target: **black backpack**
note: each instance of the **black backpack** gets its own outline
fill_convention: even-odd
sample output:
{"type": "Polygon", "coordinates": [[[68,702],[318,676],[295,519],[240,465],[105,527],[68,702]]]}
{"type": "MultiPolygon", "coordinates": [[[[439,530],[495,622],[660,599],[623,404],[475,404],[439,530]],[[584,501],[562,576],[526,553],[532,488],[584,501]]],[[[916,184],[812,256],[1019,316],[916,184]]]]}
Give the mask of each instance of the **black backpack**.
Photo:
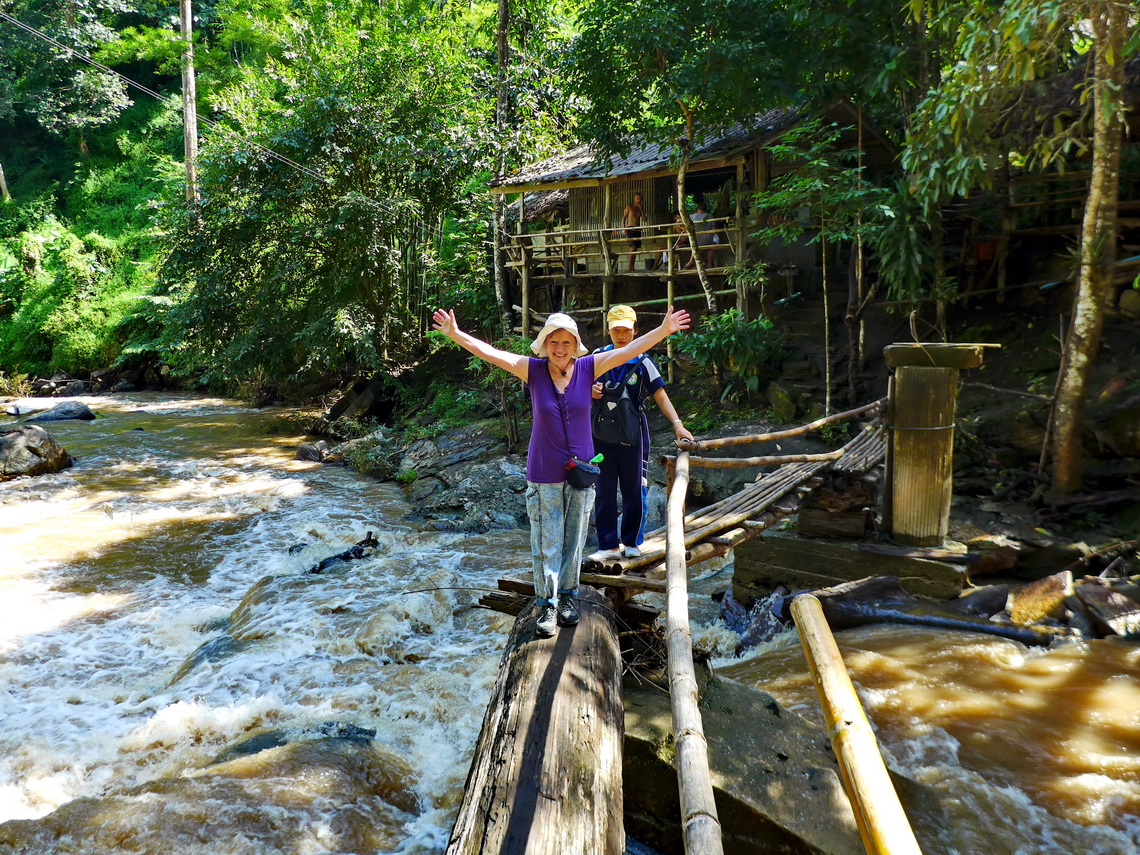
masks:
{"type": "Polygon", "coordinates": [[[622,375],[618,382],[609,382],[603,383],[601,399],[593,400],[591,418],[593,436],[600,441],[615,445],[632,446],[640,443],[641,427],[639,410],[630,393],[631,387],[628,380],[637,369],[639,363],[622,375]]]}

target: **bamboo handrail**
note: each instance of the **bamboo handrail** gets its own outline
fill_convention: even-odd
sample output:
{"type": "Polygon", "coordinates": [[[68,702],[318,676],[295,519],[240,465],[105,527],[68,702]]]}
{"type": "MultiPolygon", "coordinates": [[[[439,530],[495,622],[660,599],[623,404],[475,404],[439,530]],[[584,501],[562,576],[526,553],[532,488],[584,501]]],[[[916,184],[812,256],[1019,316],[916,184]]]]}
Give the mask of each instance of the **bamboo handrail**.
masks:
{"type": "Polygon", "coordinates": [[[818,599],[810,594],[797,596],[792,602],[791,610],[823,711],[826,725],[838,763],[843,784],[851,803],[864,847],[868,855],[922,855],[878,748],[876,739],[863,710],[818,599]]]}
{"type": "Polygon", "coordinates": [[[777,440],[800,435],[833,423],[862,415],[885,405],[887,398],[882,398],[854,409],[820,418],[795,428],[761,434],[729,437],[707,440],[702,440],[698,443],[683,439],[675,440],[679,448],[692,452],[737,445],[777,440]]]}
{"type": "Polygon", "coordinates": [[[686,855],[723,855],[721,827],[717,812],[708,762],[708,748],[700,713],[688,609],[687,573],[684,539],[684,505],[688,482],[688,456],[682,452],[678,459],[673,487],[668,498],[667,525],[666,637],[670,694],[675,742],[683,840],[686,855]]]}

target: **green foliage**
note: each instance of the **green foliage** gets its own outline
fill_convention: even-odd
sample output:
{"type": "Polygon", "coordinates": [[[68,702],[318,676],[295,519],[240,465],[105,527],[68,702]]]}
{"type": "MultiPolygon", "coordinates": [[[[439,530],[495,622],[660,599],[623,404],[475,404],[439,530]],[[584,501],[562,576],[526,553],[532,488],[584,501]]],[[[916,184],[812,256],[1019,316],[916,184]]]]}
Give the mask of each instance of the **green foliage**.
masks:
{"type": "Polygon", "coordinates": [[[32,389],[28,375],[22,374],[5,375],[4,372],[0,371],[0,395],[19,398],[26,397],[31,394],[32,389]]]}
{"type": "Polygon", "coordinates": [[[396,474],[395,480],[406,487],[413,485],[418,478],[418,474],[414,468],[407,468],[400,471],[396,474]]]}
{"type": "Polygon", "coordinates": [[[0,120],[17,117],[34,119],[45,130],[58,135],[77,134],[82,149],[84,133],[114,120],[130,104],[124,83],[118,78],[75,57],[68,47],[87,55],[117,36],[112,26],[117,16],[129,10],[129,4],[120,0],[14,0],[4,5],[4,11],[67,47],[58,47],[6,22],[0,28],[0,120]]]}
{"type": "Polygon", "coordinates": [[[581,34],[575,41],[570,57],[570,86],[589,102],[582,119],[585,133],[607,152],[625,152],[633,142],[657,142],[680,151],[711,130],[754,116],[768,107],[783,107],[795,99],[795,65],[784,65],[791,22],[780,4],[761,0],[664,0],[652,3],[632,3],[627,0],[588,0],[580,12],[581,34]]]}
{"type": "Polygon", "coordinates": [[[676,345],[679,350],[690,355],[697,365],[712,372],[719,389],[723,389],[722,399],[730,394],[740,395],[755,392],[759,389],[762,382],[777,375],[787,352],[784,334],[767,318],[763,317],[747,320],[734,308],[720,314],[703,316],[697,330],[680,337],[676,345]]]}
{"type": "Polygon", "coordinates": [[[469,106],[463,89],[470,74],[469,60],[421,3],[389,1],[378,6],[318,7],[289,30],[281,64],[249,78],[259,86],[230,90],[228,108],[256,144],[223,134],[203,151],[201,217],[173,225],[173,247],[164,269],[164,289],[174,302],[166,314],[168,347],[177,372],[205,380],[259,366],[281,377],[324,363],[355,363],[375,370],[403,356],[407,346],[418,342],[423,306],[411,298],[425,288],[413,265],[423,256],[432,259],[438,221],[451,210],[478,157],[478,142],[464,128],[469,106]],[[299,164],[300,168],[266,157],[263,145],[299,164]]]}
{"type": "Polygon", "coordinates": [[[763,242],[774,239],[793,240],[805,233],[811,233],[811,241],[848,241],[860,236],[871,237],[879,227],[886,195],[884,191],[867,180],[857,162],[855,150],[838,148],[842,133],[842,128],[813,119],[805,121],[790,131],[769,149],[774,163],[781,163],[790,168],[772,180],[768,189],[754,194],[754,205],[770,214],[769,225],[755,233],[763,242]],[[801,218],[801,211],[806,206],[809,211],[807,218],[801,218]]]}
{"type": "Polygon", "coordinates": [[[1037,111],[1020,106],[1037,99],[1057,98],[1040,80],[1081,63],[1089,45],[1082,31],[1090,4],[1073,0],[1015,0],[1001,4],[947,5],[938,9],[928,24],[948,40],[950,59],[938,87],[931,89],[912,116],[902,163],[914,180],[914,192],[929,205],[969,192],[974,187],[991,187],[996,169],[1007,156],[1029,169],[1064,168],[1067,158],[1088,152],[1091,98],[1083,80],[1075,77],[1067,87],[1080,89],[1074,111],[1059,107],[1037,111]]]}

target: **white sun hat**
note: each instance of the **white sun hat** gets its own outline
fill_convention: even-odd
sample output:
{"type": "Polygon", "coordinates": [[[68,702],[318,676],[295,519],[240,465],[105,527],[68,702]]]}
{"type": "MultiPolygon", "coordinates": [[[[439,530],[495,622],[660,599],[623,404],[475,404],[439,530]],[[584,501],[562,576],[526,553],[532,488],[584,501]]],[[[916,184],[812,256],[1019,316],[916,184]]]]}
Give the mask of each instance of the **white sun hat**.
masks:
{"type": "Polygon", "coordinates": [[[546,338],[556,330],[561,329],[570,333],[575,337],[578,346],[575,356],[580,357],[587,355],[588,351],[583,345],[576,322],[567,314],[559,312],[550,315],[531,346],[532,351],[539,357],[547,357],[546,344],[546,338]]]}

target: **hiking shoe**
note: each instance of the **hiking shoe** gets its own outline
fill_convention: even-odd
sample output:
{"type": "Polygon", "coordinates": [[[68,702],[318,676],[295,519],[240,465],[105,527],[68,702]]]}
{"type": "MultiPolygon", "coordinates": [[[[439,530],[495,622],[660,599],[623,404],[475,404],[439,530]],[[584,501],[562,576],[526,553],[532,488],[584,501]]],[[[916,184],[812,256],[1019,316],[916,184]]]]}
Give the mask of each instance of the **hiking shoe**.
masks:
{"type": "Polygon", "coordinates": [[[619,548],[605,549],[596,551],[588,556],[587,561],[594,563],[603,563],[609,561],[620,559],[622,556],[622,550],[619,548]]]}
{"type": "Polygon", "coordinates": [[[626,546],[624,549],[624,557],[629,558],[636,558],[641,557],[642,554],[640,549],[636,546],[626,546]]]}
{"type": "Polygon", "coordinates": [[[579,621],[579,612],[576,604],[574,594],[558,594],[557,605],[557,623],[561,626],[575,626],[579,621]]]}
{"type": "Polygon", "coordinates": [[[547,638],[554,636],[558,620],[555,607],[553,604],[540,605],[538,618],[536,624],[536,634],[538,637],[547,638]]]}

